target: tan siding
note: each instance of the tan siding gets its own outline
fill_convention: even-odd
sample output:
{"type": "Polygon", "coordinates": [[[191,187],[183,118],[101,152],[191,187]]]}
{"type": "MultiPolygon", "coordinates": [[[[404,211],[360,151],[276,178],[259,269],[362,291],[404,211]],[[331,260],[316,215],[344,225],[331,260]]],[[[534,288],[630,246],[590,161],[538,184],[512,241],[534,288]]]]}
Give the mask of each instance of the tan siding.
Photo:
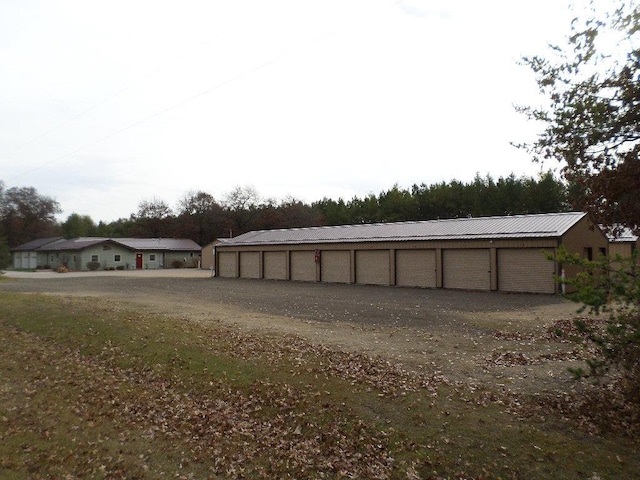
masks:
{"type": "Polygon", "coordinates": [[[435,250],[396,250],[396,284],[400,286],[410,286],[432,288],[436,288],[436,259],[435,250]]]}
{"type": "Polygon", "coordinates": [[[219,266],[218,264],[219,272],[216,273],[221,277],[232,278],[237,277],[236,266],[236,252],[220,252],[218,255],[219,266]]]}
{"type": "Polygon", "coordinates": [[[291,280],[302,281],[316,281],[316,274],[315,251],[291,251],[291,280]]]}
{"type": "Polygon", "coordinates": [[[633,252],[635,248],[635,244],[632,242],[619,242],[615,243],[609,243],[609,254],[612,258],[618,255],[623,258],[627,258],[631,257],[633,252]]]}
{"type": "Polygon", "coordinates": [[[490,253],[489,249],[447,249],[443,251],[443,260],[444,288],[459,289],[486,290],[490,290],[490,253]]]}
{"type": "Polygon", "coordinates": [[[264,279],[287,280],[286,261],[286,252],[264,252],[264,279]]]}
{"type": "Polygon", "coordinates": [[[328,251],[324,250],[321,255],[321,278],[322,282],[333,283],[350,283],[351,262],[350,257],[350,251],[346,250],[336,250],[328,251]]]}
{"type": "Polygon", "coordinates": [[[389,250],[361,250],[355,252],[356,272],[356,282],[360,284],[389,285],[389,280],[390,276],[389,271],[389,250]]]}
{"type": "Polygon", "coordinates": [[[260,252],[240,252],[240,277],[245,278],[260,278],[260,252]]]}
{"type": "MultiPolygon", "coordinates": [[[[585,249],[591,248],[595,260],[598,256],[600,249],[608,247],[608,239],[588,217],[585,217],[572,227],[562,238],[562,245],[567,249],[569,253],[577,253],[581,255],[585,254],[585,249]]],[[[579,267],[571,265],[562,265],[567,278],[572,278],[576,276],[580,270],[579,267]]],[[[571,288],[569,285],[568,289],[570,292],[571,288]]]]}
{"type": "Polygon", "coordinates": [[[556,293],[556,283],[553,277],[555,270],[555,263],[547,259],[541,249],[528,249],[498,249],[498,289],[502,291],[515,292],[548,293],[556,293]]]}

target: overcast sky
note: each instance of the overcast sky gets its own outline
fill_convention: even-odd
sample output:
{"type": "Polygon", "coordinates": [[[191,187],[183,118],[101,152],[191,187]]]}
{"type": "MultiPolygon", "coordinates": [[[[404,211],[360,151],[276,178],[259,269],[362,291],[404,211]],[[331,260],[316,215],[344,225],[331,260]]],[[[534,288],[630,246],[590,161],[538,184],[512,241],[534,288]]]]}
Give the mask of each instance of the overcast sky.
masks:
{"type": "Polygon", "coordinates": [[[513,105],[539,103],[533,73],[516,63],[523,54],[547,53],[546,44],[564,39],[573,15],[566,0],[441,0],[379,1],[375,0],[123,1],[0,0],[0,177],[7,186],[33,186],[42,194],[55,198],[63,209],[62,220],[74,212],[107,222],[136,213],[139,201],[158,198],[173,206],[189,191],[204,190],[220,201],[236,186],[253,186],[261,196],[282,199],[289,196],[308,202],[326,197],[347,199],[413,184],[471,180],[476,174],[536,176],[541,168],[509,143],[534,139],[536,128],[514,110],[513,105]]]}

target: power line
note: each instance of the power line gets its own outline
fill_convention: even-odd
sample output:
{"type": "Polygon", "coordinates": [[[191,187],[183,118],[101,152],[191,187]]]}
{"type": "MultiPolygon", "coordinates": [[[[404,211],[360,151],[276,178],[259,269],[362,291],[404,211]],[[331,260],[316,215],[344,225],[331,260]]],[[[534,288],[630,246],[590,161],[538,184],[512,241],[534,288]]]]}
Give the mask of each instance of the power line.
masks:
{"type": "MultiPolygon", "coordinates": [[[[271,65],[292,54],[296,50],[290,50],[254,67],[193,95],[175,104],[163,109],[107,135],[53,159],[38,166],[13,177],[15,179],[29,174],[67,158],[72,156],[88,148],[103,142],[142,124],[146,123],[166,113],[177,109],[188,103],[209,93],[254,73],[271,65]]],[[[321,42],[334,35],[334,32],[318,38],[308,43],[307,46],[311,44],[321,42]]],[[[111,97],[118,96],[121,92],[111,97]]],[[[131,88],[127,86],[124,90],[131,88]]],[[[108,99],[100,103],[105,103],[108,99]]]]}
{"type": "MultiPolygon", "coordinates": [[[[161,64],[157,68],[141,78],[131,83],[109,96],[101,100],[84,110],[36,136],[35,137],[20,144],[12,150],[3,153],[0,158],[5,158],[36,142],[41,139],[46,137],[57,130],[75,121],[101,106],[118,97],[135,86],[139,85],[163,70],[169,65],[184,57],[184,54],[180,54],[161,64]]],[[[211,41],[214,37],[210,38],[200,44],[195,48],[200,48],[211,41]]]]}

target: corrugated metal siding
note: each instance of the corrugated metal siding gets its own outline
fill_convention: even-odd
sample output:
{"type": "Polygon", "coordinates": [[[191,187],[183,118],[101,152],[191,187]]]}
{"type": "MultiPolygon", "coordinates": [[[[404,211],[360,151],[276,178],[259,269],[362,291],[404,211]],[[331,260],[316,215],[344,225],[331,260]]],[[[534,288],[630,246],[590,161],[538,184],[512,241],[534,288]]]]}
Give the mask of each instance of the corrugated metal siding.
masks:
{"type": "Polygon", "coordinates": [[[321,278],[322,282],[333,283],[350,283],[350,274],[351,270],[350,261],[350,251],[338,250],[333,251],[323,251],[321,255],[321,278]]]}
{"type": "Polygon", "coordinates": [[[292,251],[290,259],[291,265],[290,269],[291,271],[291,280],[302,281],[316,281],[316,274],[315,251],[292,251]]]}
{"type": "Polygon", "coordinates": [[[482,290],[490,290],[490,251],[487,249],[447,249],[443,251],[443,288],[459,289],[482,290]]]}
{"type": "Polygon", "coordinates": [[[430,288],[436,288],[436,257],[435,250],[430,250],[423,249],[419,250],[396,250],[396,284],[400,286],[406,286],[430,288]]]}
{"type": "Polygon", "coordinates": [[[245,278],[260,278],[260,252],[240,252],[240,277],[245,278]]]}
{"type": "Polygon", "coordinates": [[[545,293],[556,293],[556,284],[553,276],[555,272],[555,262],[547,260],[541,249],[499,249],[497,253],[498,257],[498,287],[499,291],[516,292],[545,293]]]}
{"type": "Polygon", "coordinates": [[[286,252],[264,252],[264,279],[287,280],[287,263],[286,252]]]}
{"type": "Polygon", "coordinates": [[[218,276],[226,278],[233,278],[237,277],[236,254],[235,252],[218,252],[218,267],[219,271],[216,272],[218,276]]]}
{"type": "Polygon", "coordinates": [[[362,250],[355,252],[356,274],[356,283],[360,284],[381,285],[389,285],[389,271],[390,267],[389,262],[389,250],[362,250]]]}

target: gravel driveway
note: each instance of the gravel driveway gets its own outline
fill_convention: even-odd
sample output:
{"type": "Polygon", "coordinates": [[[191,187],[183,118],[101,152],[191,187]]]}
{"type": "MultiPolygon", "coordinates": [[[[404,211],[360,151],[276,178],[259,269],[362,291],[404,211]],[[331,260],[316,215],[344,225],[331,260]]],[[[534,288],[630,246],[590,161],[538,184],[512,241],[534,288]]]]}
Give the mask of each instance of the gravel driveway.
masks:
{"type": "Polygon", "coordinates": [[[229,323],[241,328],[266,330],[278,334],[293,334],[334,347],[383,356],[416,370],[438,370],[456,380],[475,383],[490,382],[503,388],[539,391],[564,389],[571,377],[566,373],[566,362],[535,360],[567,351],[567,344],[549,340],[546,330],[553,322],[571,317],[577,306],[556,295],[515,294],[354,285],[212,278],[210,271],[179,269],[171,270],[120,272],[81,272],[72,274],[8,272],[0,283],[1,291],[89,297],[124,307],[138,305],[157,313],[183,317],[196,321],[229,323]],[[514,364],[495,360],[503,358],[505,353],[533,361],[514,364]]]}
{"type": "Polygon", "coordinates": [[[575,307],[560,296],[551,295],[519,294],[492,292],[478,292],[355,285],[213,278],[209,271],[186,269],[169,270],[145,270],[130,272],[83,272],[63,274],[42,272],[7,272],[6,276],[17,281],[0,284],[0,288],[7,291],[51,293],[75,295],[108,295],[128,301],[137,300],[175,302],[176,306],[199,304],[205,307],[220,304],[234,305],[251,311],[315,321],[344,321],[371,325],[434,328],[443,326],[457,328],[474,315],[537,312],[541,307],[575,307]]]}

